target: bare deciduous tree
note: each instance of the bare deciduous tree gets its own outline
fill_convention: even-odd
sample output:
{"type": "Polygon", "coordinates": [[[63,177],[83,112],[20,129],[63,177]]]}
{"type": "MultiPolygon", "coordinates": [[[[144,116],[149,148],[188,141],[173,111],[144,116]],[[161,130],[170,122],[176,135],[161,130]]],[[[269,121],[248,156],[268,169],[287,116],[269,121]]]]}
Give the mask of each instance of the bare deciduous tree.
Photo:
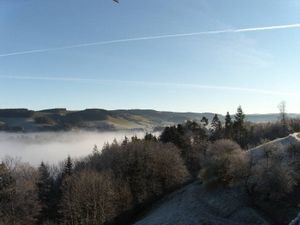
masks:
{"type": "Polygon", "coordinates": [[[6,192],[9,190],[9,199],[5,202],[1,202],[1,207],[5,208],[5,214],[0,217],[0,223],[8,224],[21,225],[25,224],[32,225],[36,223],[36,218],[38,214],[39,210],[39,206],[37,198],[37,193],[35,184],[37,176],[37,170],[25,163],[22,163],[20,160],[11,158],[5,158],[3,164],[6,168],[6,174],[9,175],[14,182],[9,186],[9,189],[6,188],[6,192]]]}
{"type": "Polygon", "coordinates": [[[279,117],[281,122],[285,124],[286,124],[287,117],[286,110],[286,103],[287,102],[284,101],[280,102],[278,106],[279,112],[279,117]]]}
{"type": "Polygon", "coordinates": [[[119,214],[121,209],[126,211],[126,207],[130,206],[131,198],[131,194],[125,182],[116,181],[114,177],[109,172],[83,171],[78,174],[74,174],[70,177],[66,179],[63,188],[62,210],[63,216],[63,224],[70,225],[79,225],[83,224],[94,225],[99,225],[111,220],[119,214]]]}
{"type": "Polygon", "coordinates": [[[246,176],[249,162],[247,154],[241,149],[239,145],[234,142],[230,140],[222,139],[224,140],[219,140],[209,146],[205,159],[203,163],[203,168],[201,172],[200,176],[205,184],[209,187],[215,187],[221,185],[225,187],[234,185],[238,183],[243,180],[246,176]]]}
{"type": "Polygon", "coordinates": [[[128,180],[132,192],[134,196],[135,203],[138,204],[154,197],[159,196],[171,189],[185,182],[188,176],[187,170],[182,158],[180,156],[180,152],[178,148],[172,144],[163,144],[158,142],[144,141],[126,143],[126,145],[111,145],[103,149],[102,155],[98,164],[102,167],[97,169],[103,170],[110,169],[114,172],[115,176],[128,180]]]}

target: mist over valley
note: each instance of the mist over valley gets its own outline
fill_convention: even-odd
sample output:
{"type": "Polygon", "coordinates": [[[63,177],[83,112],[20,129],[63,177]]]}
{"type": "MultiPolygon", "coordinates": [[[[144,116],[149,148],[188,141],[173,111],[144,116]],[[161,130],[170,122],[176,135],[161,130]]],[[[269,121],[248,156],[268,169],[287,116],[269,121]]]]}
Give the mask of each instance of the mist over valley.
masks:
{"type": "Polygon", "coordinates": [[[96,145],[100,151],[105,143],[112,143],[114,139],[119,142],[123,140],[125,136],[129,138],[133,136],[140,138],[144,136],[146,132],[138,131],[137,132],[131,131],[125,131],[95,132],[89,131],[69,131],[67,132],[62,131],[58,132],[40,132],[30,133],[0,132],[0,160],[7,156],[19,158],[23,161],[36,166],[40,164],[42,161],[55,164],[67,158],[69,155],[73,158],[83,157],[86,156],[92,152],[95,145],[96,145]]]}

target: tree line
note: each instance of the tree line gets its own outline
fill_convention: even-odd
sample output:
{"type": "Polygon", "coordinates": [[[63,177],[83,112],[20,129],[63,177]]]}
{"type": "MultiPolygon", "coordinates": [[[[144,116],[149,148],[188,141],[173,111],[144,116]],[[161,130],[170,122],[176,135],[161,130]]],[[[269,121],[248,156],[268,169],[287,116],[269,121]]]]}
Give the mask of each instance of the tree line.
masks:
{"type": "Polygon", "coordinates": [[[0,165],[0,225],[7,225],[42,225],[58,224],[71,225],[129,224],[135,215],[158,198],[180,186],[188,180],[190,176],[176,146],[172,144],[164,144],[158,141],[154,136],[147,134],[142,140],[134,136],[130,141],[127,137],[121,144],[116,142],[104,146],[100,153],[96,147],[91,155],[79,160],[73,160],[69,157],[58,167],[50,166],[42,162],[38,168],[14,159],[6,158],[0,165]]]}

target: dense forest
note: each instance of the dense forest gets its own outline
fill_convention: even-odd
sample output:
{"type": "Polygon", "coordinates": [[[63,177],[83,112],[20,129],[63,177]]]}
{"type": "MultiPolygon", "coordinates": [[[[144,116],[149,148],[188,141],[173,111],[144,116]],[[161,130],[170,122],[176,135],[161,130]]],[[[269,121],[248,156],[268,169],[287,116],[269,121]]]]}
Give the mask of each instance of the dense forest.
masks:
{"type": "MultiPolygon", "coordinates": [[[[300,120],[287,118],[283,110],[277,122],[256,124],[245,121],[245,115],[239,106],[236,113],[233,117],[227,113],[223,124],[216,114],[210,122],[205,116],[199,123],[190,121],[174,126],[166,127],[158,138],[148,132],[142,140],[136,137],[126,138],[120,143],[116,142],[106,145],[100,149],[95,145],[92,154],[80,159],[73,159],[69,157],[63,162],[57,165],[49,165],[42,162],[37,169],[28,164],[12,158],[5,158],[0,165],[0,225],[50,225],[54,224],[75,225],[132,224],[139,215],[161,197],[194,180],[200,180],[207,189],[216,188],[242,188],[251,198],[256,206],[274,210],[275,206],[297,205],[297,201],[300,177],[299,176],[300,162],[297,157],[293,158],[292,163],[287,164],[282,162],[282,153],[271,148],[265,149],[266,157],[255,163],[247,153],[247,150],[277,138],[286,136],[291,133],[300,132],[300,120]]],[[[300,146],[294,146],[289,151],[292,157],[300,150],[300,146]]],[[[275,218],[281,221],[287,218],[275,218]]]]}

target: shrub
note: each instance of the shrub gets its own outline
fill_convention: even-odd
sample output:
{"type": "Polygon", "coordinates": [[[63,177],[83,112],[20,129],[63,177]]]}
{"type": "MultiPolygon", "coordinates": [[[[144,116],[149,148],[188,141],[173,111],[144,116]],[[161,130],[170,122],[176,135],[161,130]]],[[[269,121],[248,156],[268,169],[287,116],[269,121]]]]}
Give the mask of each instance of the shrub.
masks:
{"type": "Polygon", "coordinates": [[[297,184],[297,175],[295,172],[295,167],[289,163],[289,159],[286,158],[286,153],[282,151],[282,146],[276,146],[270,145],[265,147],[264,151],[265,153],[263,158],[256,162],[251,169],[251,174],[249,178],[248,186],[248,190],[251,190],[251,194],[253,194],[263,200],[269,200],[276,201],[282,199],[292,192],[297,184]]]}
{"type": "Polygon", "coordinates": [[[264,200],[281,200],[286,196],[293,191],[297,183],[295,177],[296,176],[293,170],[290,166],[280,163],[275,160],[271,159],[267,168],[266,164],[264,159],[256,165],[253,169],[253,176],[254,188],[252,189],[256,195],[264,200]]]}
{"type": "Polygon", "coordinates": [[[207,187],[211,187],[218,186],[222,185],[223,187],[230,186],[237,184],[244,180],[247,174],[247,170],[248,160],[247,154],[241,149],[239,145],[232,141],[223,139],[217,141],[209,146],[205,157],[203,163],[203,168],[201,171],[200,176],[202,180],[207,187]]]}

